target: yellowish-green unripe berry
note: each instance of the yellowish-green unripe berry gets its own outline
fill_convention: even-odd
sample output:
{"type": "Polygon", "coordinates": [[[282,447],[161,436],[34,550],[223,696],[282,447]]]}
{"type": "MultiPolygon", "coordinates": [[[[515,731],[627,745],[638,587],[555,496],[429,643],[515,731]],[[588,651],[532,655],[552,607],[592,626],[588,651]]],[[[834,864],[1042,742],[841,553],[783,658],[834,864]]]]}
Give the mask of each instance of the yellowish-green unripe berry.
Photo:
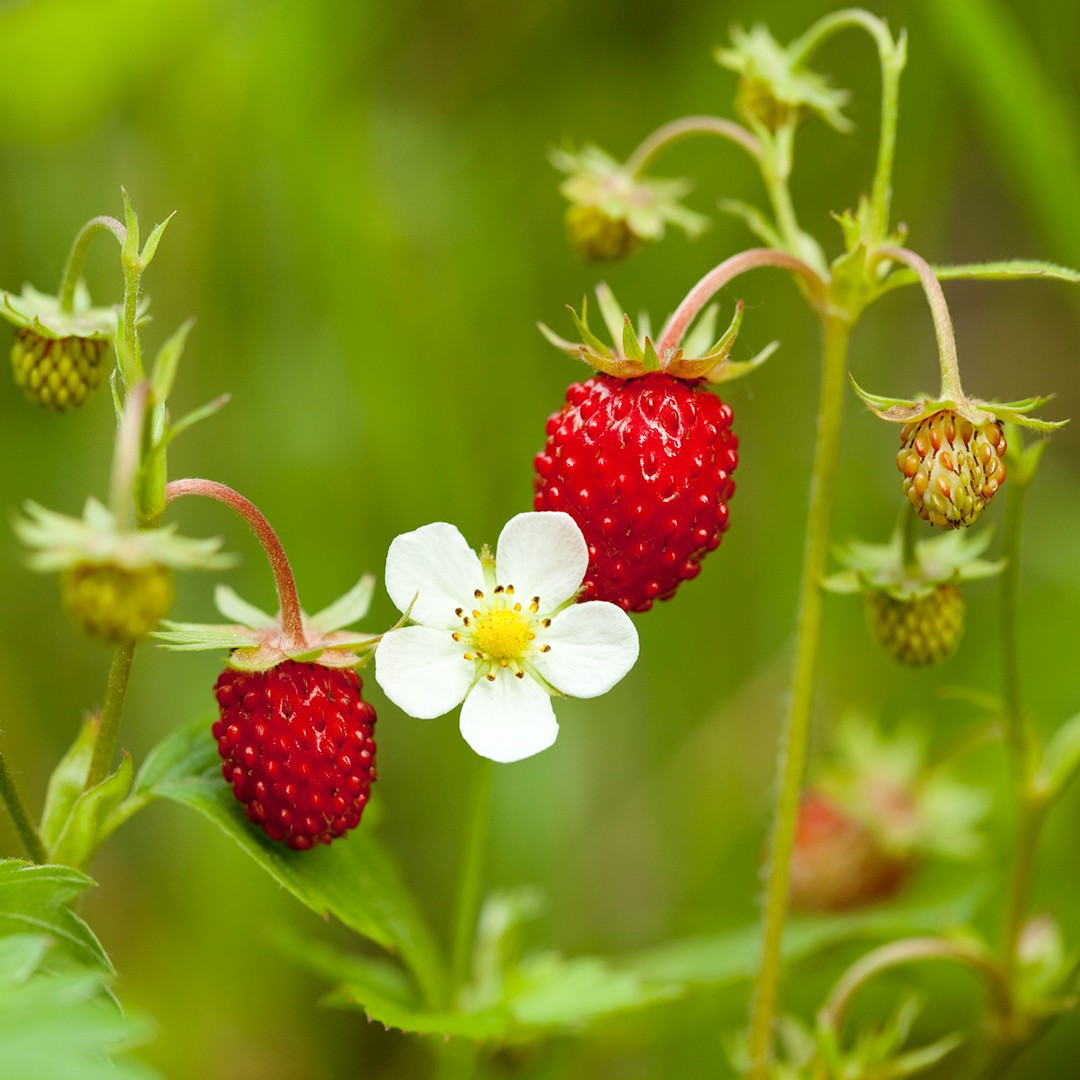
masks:
{"type": "Polygon", "coordinates": [[[573,205],[567,210],[566,217],[569,238],[572,248],[583,258],[590,261],[617,261],[629,257],[641,247],[643,241],[633,231],[625,218],[613,218],[596,205],[573,205]]]}
{"type": "Polygon", "coordinates": [[[163,565],[155,564],[134,568],[123,567],[116,564],[83,562],[65,569],[60,576],[61,596],[65,609],[76,625],[93,637],[112,643],[135,640],[151,631],[168,612],[174,596],[171,570],[163,565]]]}
{"type": "Polygon", "coordinates": [[[936,665],[947,659],[955,650],[963,631],[964,619],[964,603],[960,590],[953,585],[942,584],[929,594],[911,599],[899,599],[882,590],[871,590],[865,594],[869,624],[876,639],[889,654],[902,663],[915,667],[936,665]]]}
{"type": "Polygon", "coordinates": [[[44,407],[60,412],[81,406],[99,386],[103,377],[108,343],[104,339],[81,337],[48,338],[27,327],[17,330],[11,353],[12,370],[15,381],[28,399],[44,407]]]}

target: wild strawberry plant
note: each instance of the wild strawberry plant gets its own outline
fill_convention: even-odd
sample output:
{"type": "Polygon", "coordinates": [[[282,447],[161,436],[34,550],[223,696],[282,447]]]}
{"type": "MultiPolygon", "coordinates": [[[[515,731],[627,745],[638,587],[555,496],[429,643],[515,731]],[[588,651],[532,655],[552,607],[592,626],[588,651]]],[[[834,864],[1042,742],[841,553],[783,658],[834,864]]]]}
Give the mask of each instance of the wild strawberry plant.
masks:
{"type": "MultiPolygon", "coordinates": [[[[551,1075],[533,1050],[566,1033],[580,1037],[620,1014],[685,1003],[735,979],[746,987],[745,1030],[728,1032],[730,1067],[751,1079],[904,1077],[944,1067],[952,1075],[998,1075],[1075,1002],[1077,965],[1053,916],[1031,912],[1031,886],[1044,819],[1080,769],[1080,719],[1040,737],[1023,700],[1017,653],[1020,542],[1023,501],[1040,461],[1055,422],[1035,417],[1047,397],[1004,402],[965,395],[943,281],[1039,278],[1078,283],[1077,272],[1034,260],[933,267],[910,245],[890,206],[905,35],[855,8],[824,18],[785,47],[763,27],[736,31],[715,58],[739,77],[734,119],[692,115],[650,133],[624,162],[593,146],[556,152],[571,244],[587,261],[640,257],[673,224],[698,237],[707,222],[681,203],[691,184],[650,175],[666,148],[694,135],[720,136],[758,167],[768,206],[722,201],[755,235],[757,246],[726,255],[655,331],[646,316],[633,321],[603,283],[595,291],[608,342],[590,328],[586,301],[570,314],[580,341],[540,328],[555,346],[593,369],[557,403],[538,404],[533,511],[512,504],[495,548],[474,549],[454,524],[432,521],[393,539],[381,572],[399,621],[359,632],[377,583],[371,574],[313,616],[301,606],[290,563],[274,529],[249,499],[216,480],[169,475],[172,440],[220,411],[222,398],[175,419],[169,404],[191,328],[185,324],[144,359],[147,310],[141,286],[168,222],[142,242],[138,218],[125,195],[123,220],[96,216],[78,232],[54,296],[30,287],[0,296],[0,314],[13,324],[13,382],[30,401],[55,412],[108,406],[91,396],[108,382],[117,425],[105,502],[90,496],[80,517],[28,502],[14,522],[33,569],[58,576],[59,598],[75,626],[113,650],[104,694],[52,774],[43,808],[35,815],[0,755],[0,790],[27,856],[0,863],[0,1053],[9,1076],[146,1075],[120,1048],[145,1027],[116,1011],[109,994],[110,962],[73,906],[96,852],[134,815],[158,799],[185,805],[211,821],[300,902],[381,949],[350,952],[291,935],[282,950],[338,988],[325,1002],[429,1040],[442,1076],[551,1075]],[[613,689],[640,659],[636,619],[690,587],[730,527],[753,530],[732,504],[741,450],[723,383],[752,374],[776,349],[735,358],[745,308],[735,302],[725,331],[716,326],[733,281],[758,268],[791,274],[821,330],[821,383],[786,720],[777,757],[776,805],[765,853],[762,917],[753,945],[722,928],[706,944],[676,942],[619,958],[523,952],[519,932],[538,912],[533,892],[482,894],[493,766],[560,749],[554,699],[597,697],[613,689]],[[828,593],[861,595],[873,640],[904,666],[937,667],[953,656],[965,627],[965,584],[990,577],[1000,582],[1001,694],[973,694],[985,718],[943,752],[918,726],[885,735],[863,714],[840,718],[830,745],[809,763],[822,663],[823,615],[828,593]],[[377,796],[376,717],[359,672],[372,660],[375,681],[397,713],[431,721],[459,708],[460,733],[483,763],[452,788],[470,806],[448,942],[442,942],[369,822],[377,796]],[[790,187],[800,126],[818,120],[846,133],[848,96],[810,66],[824,42],[851,28],[869,34],[881,60],[881,106],[876,167],[856,210],[839,212],[837,255],[801,225],[790,187]],[[952,765],[988,739],[999,740],[1012,773],[1011,867],[1004,894],[920,908],[902,904],[904,890],[930,860],[969,860],[982,846],[992,793],[957,781],[952,765]],[[219,713],[182,722],[138,764],[119,749],[131,666],[149,640],[174,651],[217,650],[225,668],[206,696],[219,713]],[[850,392],[898,432],[897,524],[885,544],[833,537],[844,400],[850,392]],[[214,598],[225,623],[172,621],[174,572],[226,568],[221,542],[181,535],[182,498],[213,499],[248,522],[273,574],[279,611],[264,613],[219,583],[214,598]],[[848,350],[853,327],[881,296],[912,284],[922,289],[936,335],[941,382],[936,394],[913,393],[902,367],[848,350]],[[982,984],[977,1016],[967,1030],[935,1030],[908,995],[867,1016],[864,989],[883,973],[932,961],[969,969],[982,984]],[[781,991],[795,966],[842,942],[849,946],[822,1001],[796,1015],[781,991]],[[123,291],[115,303],[94,307],[82,281],[83,261],[98,236],[118,244],[123,291]],[[1005,521],[995,558],[985,517],[1003,500],[1005,521]],[[862,390],[891,380],[896,398],[862,390]]],[[[892,462],[863,462],[866,484],[895,483],[892,462]]],[[[893,524],[867,520],[866,533],[881,538],[893,524]]]]}

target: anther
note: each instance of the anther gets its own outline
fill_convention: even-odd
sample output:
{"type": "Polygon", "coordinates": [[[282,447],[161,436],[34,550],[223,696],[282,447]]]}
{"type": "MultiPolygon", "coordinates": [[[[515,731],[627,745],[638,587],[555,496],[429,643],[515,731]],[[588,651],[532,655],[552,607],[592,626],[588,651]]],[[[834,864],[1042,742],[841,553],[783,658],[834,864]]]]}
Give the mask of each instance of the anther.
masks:
{"type": "Polygon", "coordinates": [[[455,642],[460,642],[462,636],[457,632],[453,632],[451,636],[455,642]]]}
{"type": "Polygon", "coordinates": [[[494,593],[497,595],[501,594],[505,591],[503,586],[497,585],[494,590],[494,593]]]}
{"type": "Polygon", "coordinates": [[[487,681],[492,682],[496,681],[496,677],[494,673],[488,673],[486,676],[487,681]]]}
{"type": "Polygon", "coordinates": [[[482,590],[476,589],[474,592],[474,598],[479,600],[484,598],[484,594],[482,590]]]}
{"type": "Polygon", "coordinates": [[[467,661],[472,661],[474,658],[473,653],[467,652],[463,654],[463,658],[467,661]]]}
{"type": "Polygon", "coordinates": [[[525,670],[520,669],[515,672],[515,677],[519,679],[523,679],[525,675],[525,670]]]}
{"type": "Polygon", "coordinates": [[[513,584],[506,586],[505,590],[508,595],[513,595],[515,590],[513,584]]]}
{"type": "Polygon", "coordinates": [[[460,617],[463,615],[463,608],[459,607],[455,609],[455,616],[460,617]]]}
{"type": "Polygon", "coordinates": [[[549,644],[545,644],[540,647],[540,651],[543,653],[551,652],[551,647],[549,644]]]}
{"type": "Polygon", "coordinates": [[[546,618],[541,621],[542,628],[546,628],[550,627],[551,623],[551,618],[546,618]]]}

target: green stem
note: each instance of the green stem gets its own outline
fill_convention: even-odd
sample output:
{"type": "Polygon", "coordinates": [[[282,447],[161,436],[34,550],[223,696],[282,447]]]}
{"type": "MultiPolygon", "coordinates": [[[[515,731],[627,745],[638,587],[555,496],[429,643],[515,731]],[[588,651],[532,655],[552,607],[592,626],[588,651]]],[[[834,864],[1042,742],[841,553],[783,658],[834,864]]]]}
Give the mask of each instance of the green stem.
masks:
{"type": "Polygon", "coordinates": [[[114,218],[106,216],[99,216],[90,220],[78,233],[70,251],[62,274],[59,294],[60,310],[68,315],[73,311],[75,292],[90,244],[96,235],[102,231],[112,232],[122,246],[126,238],[126,228],[114,218]]]}
{"type": "Polygon", "coordinates": [[[857,992],[869,981],[882,972],[898,966],[934,959],[947,960],[972,968],[983,978],[998,1009],[1008,1004],[1010,993],[1002,973],[987,950],[975,944],[934,937],[919,937],[890,942],[860,957],[838,980],[818,1014],[819,1025],[833,1032],[839,1038],[846,1014],[857,992]]]}
{"type": "Polygon", "coordinates": [[[891,209],[892,176],[898,120],[899,84],[906,59],[906,40],[902,32],[898,40],[894,41],[885,22],[868,12],[860,9],[846,9],[831,14],[818,21],[789,46],[788,53],[793,64],[802,63],[833,34],[848,28],[864,29],[874,40],[879,54],[882,82],[881,115],[877,160],[871,194],[871,238],[883,241],[888,234],[891,209]]]}
{"type": "Polygon", "coordinates": [[[9,772],[2,751],[0,751],[0,794],[8,808],[13,822],[27,852],[33,861],[39,864],[47,863],[47,854],[39,833],[19,790],[13,775],[9,772]]]}
{"type": "Polygon", "coordinates": [[[87,790],[102,782],[110,773],[118,739],[119,729],[124,707],[132,662],[136,646],[133,640],[116,645],[110,668],[97,736],[85,786],[87,790]]]}
{"type": "Polygon", "coordinates": [[[787,250],[813,267],[815,271],[823,275],[827,272],[826,260],[817,242],[802,230],[798,222],[789,187],[794,144],[795,123],[792,119],[763,141],[760,157],[761,174],[769,198],[780,235],[787,250]]]}
{"type": "Polygon", "coordinates": [[[781,968],[781,945],[788,904],[790,860],[794,844],[795,827],[808,750],[815,683],[820,651],[823,597],[820,584],[827,566],[831,521],[835,496],[846,373],[846,360],[851,324],[847,317],[833,311],[823,321],[824,342],[817,438],[813,469],[807,535],[800,591],[792,693],[779,756],[779,790],[769,850],[768,873],[763,916],[761,961],[755,991],[749,1043],[752,1080],[765,1080],[769,1066],[781,968]]]}
{"type": "Polygon", "coordinates": [[[627,159],[625,170],[631,177],[637,178],[662,151],[688,137],[699,135],[712,135],[724,138],[738,145],[756,160],[760,160],[761,143],[750,131],[733,121],[724,118],[709,116],[689,116],[674,120],[662,126],[645,138],[627,159]]]}
{"type": "Polygon", "coordinates": [[[493,763],[485,758],[481,758],[471,789],[458,882],[451,959],[451,993],[456,996],[470,976],[473,948],[482,892],[482,881],[490,820],[493,773],[493,763]]]}
{"type": "Polygon", "coordinates": [[[965,398],[961,386],[955,337],[948,308],[941,285],[929,264],[920,256],[914,252],[900,246],[885,246],[875,250],[871,258],[872,262],[888,259],[904,263],[918,275],[921,284],[932,315],[938,347],[941,372],[941,399],[959,402],[965,398]]]}
{"type": "Polygon", "coordinates": [[[136,259],[126,257],[122,260],[124,277],[124,306],[122,326],[122,340],[117,351],[120,370],[125,386],[131,389],[143,379],[143,368],[140,342],[137,327],[139,290],[143,265],[136,259]]]}
{"type": "Polygon", "coordinates": [[[1018,646],[1020,545],[1026,483],[1018,478],[1007,497],[1002,552],[1006,564],[1001,577],[1001,604],[1005,709],[1005,739],[1012,765],[1016,810],[1016,829],[1001,938],[1002,965],[1011,984],[1016,970],[1018,946],[1026,916],[1034,873],[1037,844],[1047,805],[1035,787],[1035,776],[1038,765],[1038,742],[1023,708],[1020,680],[1018,646]]]}

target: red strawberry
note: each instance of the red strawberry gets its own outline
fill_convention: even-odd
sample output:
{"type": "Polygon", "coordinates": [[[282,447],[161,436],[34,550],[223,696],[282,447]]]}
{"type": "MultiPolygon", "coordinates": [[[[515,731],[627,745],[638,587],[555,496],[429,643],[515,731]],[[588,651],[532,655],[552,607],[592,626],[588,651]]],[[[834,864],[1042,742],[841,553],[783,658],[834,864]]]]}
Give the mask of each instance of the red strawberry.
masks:
{"type": "Polygon", "coordinates": [[[728,503],[735,490],[731,475],[737,464],[738,439],[731,430],[732,410],[707,389],[704,379],[684,379],[660,371],[625,379],[601,373],[568,388],[565,405],[548,419],[546,446],[536,457],[535,510],[567,512],[575,519],[589,546],[590,562],[584,585],[583,599],[614,602],[626,610],[647,611],[655,600],[671,598],[681,583],[698,575],[702,558],[717,546],[728,524],[728,503]]]}
{"type": "Polygon", "coordinates": [[[225,670],[214,686],[221,717],[212,727],[223,762],[222,772],[249,816],[272,839],[295,849],[308,849],[318,842],[329,843],[358,824],[375,777],[374,709],[361,698],[362,682],[354,670],[286,660],[269,669],[258,671],[225,670]]]}
{"type": "Polygon", "coordinates": [[[800,806],[790,870],[790,898],[793,911],[840,911],[858,908],[891,897],[901,888],[914,868],[914,856],[888,852],[874,831],[834,800],[820,791],[811,790],[804,793],[800,806]]]}

